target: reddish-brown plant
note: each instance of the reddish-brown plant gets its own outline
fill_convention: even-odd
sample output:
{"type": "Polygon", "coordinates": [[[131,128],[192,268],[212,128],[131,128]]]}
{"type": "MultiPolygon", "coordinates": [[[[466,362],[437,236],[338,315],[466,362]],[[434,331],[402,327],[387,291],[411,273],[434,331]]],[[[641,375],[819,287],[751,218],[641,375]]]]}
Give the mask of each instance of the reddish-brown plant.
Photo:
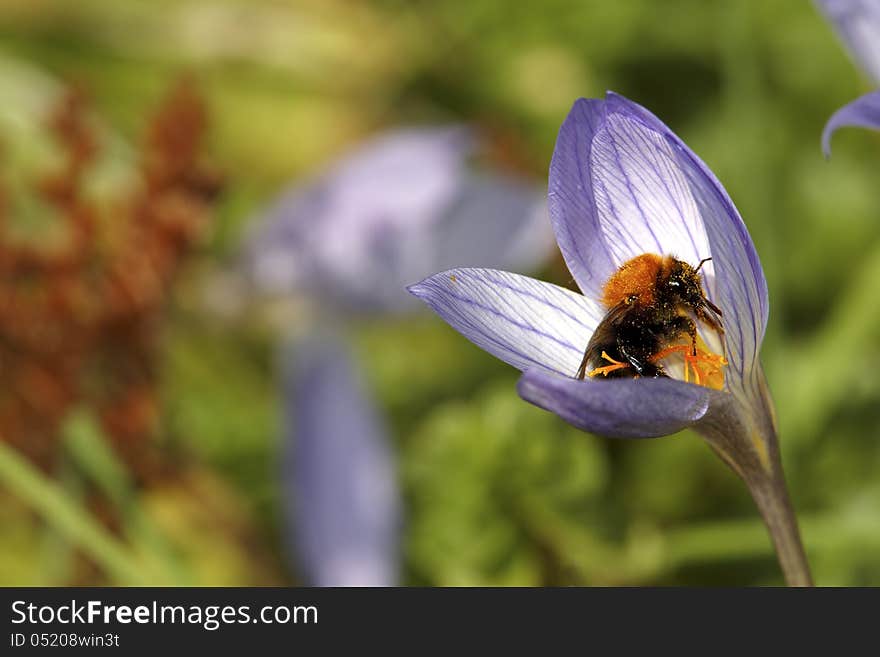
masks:
{"type": "Polygon", "coordinates": [[[5,194],[0,189],[0,377],[0,436],[45,468],[55,461],[60,432],[69,413],[80,405],[93,411],[121,457],[137,477],[149,477],[158,467],[152,448],[158,420],[157,369],[159,330],[171,290],[181,266],[207,228],[220,182],[199,156],[206,123],[205,107],[186,79],[173,88],[150,121],[139,154],[137,185],[121,191],[111,200],[96,200],[86,192],[86,178],[100,152],[100,141],[89,118],[84,93],[71,87],[47,118],[47,127],[63,155],[61,166],[34,182],[32,193],[51,209],[53,240],[18,240],[9,229],[12,222],[27,223],[28,217],[15,217],[5,194]]]}

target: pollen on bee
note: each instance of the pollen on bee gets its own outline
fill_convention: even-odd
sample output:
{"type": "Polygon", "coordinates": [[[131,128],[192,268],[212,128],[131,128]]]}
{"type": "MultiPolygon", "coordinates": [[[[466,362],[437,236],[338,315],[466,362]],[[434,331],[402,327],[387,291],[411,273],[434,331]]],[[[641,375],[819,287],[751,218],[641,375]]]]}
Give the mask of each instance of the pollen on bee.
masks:
{"type": "Polygon", "coordinates": [[[654,297],[654,288],[658,273],[663,266],[664,258],[659,255],[651,253],[645,253],[628,260],[608,279],[603,288],[602,302],[607,308],[611,308],[627,298],[637,294],[642,304],[652,304],[654,297]]]}

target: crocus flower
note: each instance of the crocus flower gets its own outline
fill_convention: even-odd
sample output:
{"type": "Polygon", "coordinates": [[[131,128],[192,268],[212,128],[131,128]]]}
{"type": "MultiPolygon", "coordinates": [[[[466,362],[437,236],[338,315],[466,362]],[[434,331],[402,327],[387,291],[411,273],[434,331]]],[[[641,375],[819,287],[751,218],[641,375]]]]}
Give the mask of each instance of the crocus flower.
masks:
{"type": "MultiPolygon", "coordinates": [[[[827,17],[854,59],[875,84],[880,84],[880,0],[816,0],[820,9],[827,17]]],[[[830,144],[833,133],[839,128],[847,126],[880,129],[880,89],[866,94],[846,105],[833,114],[823,130],[822,147],[827,158],[830,154],[830,144]]]]}
{"type": "Polygon", "coordinates": [[[769,528],[789,583],[809,584],[809,574],[783,479],[772,406],[758,355],[768,316],[767,286],[757,254],[745,226],[726,191],[705,164],[658,118],[630,100],[609,92],[605,99],[578,99],[561,128],[550,168],[548,204],[557,242],[582,294],[513,273],[489,269],[455,269],[436,274],[408,288],[471,341],[524,372],[517,387],[522,397],[586,431],[619,438],[645,438],[663,436],[691,426],[747,484],[769,528]],[[693,264],[711,256],[702,269],[707,297],[724,311],[724,342],[710,329],[700,327],[701,338],[709,351],[726,354],[728,363],[720,390],[671,378],[575,379],[586,345],[606,311],[599,303],[604,283],[626,260],[643,253],[669,254],[693,264]]]}
{"type": "Polygon", "coordinates": [[[414,301],[403,289],[406,284],[437,270],[465,264],[533,269],[547,257],[553,244],[543,201],[536,187],[508,175],[475,171],[468,163],[478,144],[473,132],[459,126],[396,130],[376,137],[313,178],[283,194],[260,222],[248,248],[248,267],[259,290],[276,295],[302,294],[335,312],[396,312],[414,309],[414,301]]]}
{"type": "Polygon", "coordinates": [[[321,586],[391,586],[397,583],[400,510],[393,460],[383,420],[359,380],[345,343],[325,334],[297,340],[285,350],[284,419],[285,434],[282,479],[286,499],[285,518],[289,540],[299,558],[301,571],[310,584],[321,586]]]}

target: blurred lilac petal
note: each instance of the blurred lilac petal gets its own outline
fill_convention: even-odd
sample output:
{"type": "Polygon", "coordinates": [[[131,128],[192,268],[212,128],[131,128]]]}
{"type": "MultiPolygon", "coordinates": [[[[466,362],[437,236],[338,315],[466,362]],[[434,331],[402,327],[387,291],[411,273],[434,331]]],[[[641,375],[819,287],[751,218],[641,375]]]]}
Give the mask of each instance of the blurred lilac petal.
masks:
{"type": "Polygon", "coordinates": [[[498,270],[470,268],[449,270],[432,276],[409,288],[410,292],[424,301],[454,328],[477,345],[520,370],[539,367],[567,376],[575,375],[582,358],[584,348],[604,313],[600,305],[579,294],[554,285],[523,276],[498,270]]]}
{"type": "Polygon", "coordinates": [[[841,108],[833,114],[826,124],[822,136],[822,149],[827,159],[831,153],[831,140],[834,133],[841,127],[862,127],[880,130],[880,91],[875,91],[864,95],[841,108]]]}
{"type": "Polygon", "coordinates": [[[817,5],[823,11],[854,59],[874,82],[880,84],[880,3],[875,0],[816,0],[817,5]]]}
{"type": "Polygon", "coordinates": [[[471,175],[464,180],[457,196],[443,221],[435,226],[432,234],[433,262],[425,264],[415,277],[405,280],[408,284],[433,272],[465,266],[478,266],[486,268],[508,268],[532,270],[540,266],[556,246],[548,220],[546,200],[543,193],[532,184],[514,177],[483,173],[471,175]]]}
{"type": "Polygon", "coordinates": [[[466,262],[488,266],[532,268],[549,254],[553,241],[542,215],[543,202],[537,188],[511,177],[475,174],[468,166],[468,157],[477,147],[473,134],[461,127],[400,130],[377,137],[312,180],[286,193],[262,221],[248,248],[248,267],[259,288],[274,294],[304,293],[326,305],[349,311],[399,311],[414,307],[403,287],[432,272],[466,262]]]}
{"type": "Polygon", "coordinates": [[[283,501],[289,534],[304,576],[310,584],[321,586],[391,586],[397,583],[399,563],[398,547],[400,512],[394,465],[383,420],[359,381],[346,346],[340,341],[325,336],[305,338],[287,349],[284,366],[284,417],[285,435],[282,479],[284,487],[283,501]]]}
{"type": "Polygon", "coordinates": [[[461,183],[462,165],[474,146],[472,137],[464,128],[456,127],[418,130],[403,130],[378,137],[332,165],[326,172],[293,188],[282,197],[266,215],[249,246],[249,261],[256,284],[266,291],[283,294],[299,288],[316,295],[331,295],[341,303],[373,302],[372,293],[379,293],[378,304],[389,286],[381,282],[384,263],[399,257],[399,243],[411,236],[421,234],[440,218],[442,209],[454,196],[461,183]]]}
{"type": "MultiPolygon", "coordinates": [[[[815,0],[818,6],[828,19],[853,58],[873,80],[875,84],[880,84],[880,0],[815,0]]],[[[826,159],[831,156],[831,142],[834,132],[842,127],[862,127],[872,129],[880,129],[880,92],[872,92],[865,95],[837,110],[826,123],[822,135],[822,149],[826,159]]]]}
{"type": "Polygon", "coordinates": [[[522,398],[546,410],[553,412],[569,423],[582,430],[613,438],[653,438],[671,434],[693,425],[706,414],[713,390],[671,379],[611,379],[606,381],[590,380],[581,381],[536,369],[526,371],[518,382],[518,391],[522,398]]]}

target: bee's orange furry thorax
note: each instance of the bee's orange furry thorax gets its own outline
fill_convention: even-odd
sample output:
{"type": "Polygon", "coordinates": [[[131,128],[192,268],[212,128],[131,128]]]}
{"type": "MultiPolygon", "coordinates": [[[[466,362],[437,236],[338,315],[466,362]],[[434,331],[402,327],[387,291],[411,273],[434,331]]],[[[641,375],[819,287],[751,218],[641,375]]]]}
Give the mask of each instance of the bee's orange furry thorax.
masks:
{"type": "Polygon", "coordinates": [[[636,296],[640,304],[648,305],[654,303],[654,292],[659,272],[665,265],[665,258],[657,254],[645,253],[628,260],[608,279],[603,288],[602,302],[607,308],[611,308],[630,297],[636,296]]]}

